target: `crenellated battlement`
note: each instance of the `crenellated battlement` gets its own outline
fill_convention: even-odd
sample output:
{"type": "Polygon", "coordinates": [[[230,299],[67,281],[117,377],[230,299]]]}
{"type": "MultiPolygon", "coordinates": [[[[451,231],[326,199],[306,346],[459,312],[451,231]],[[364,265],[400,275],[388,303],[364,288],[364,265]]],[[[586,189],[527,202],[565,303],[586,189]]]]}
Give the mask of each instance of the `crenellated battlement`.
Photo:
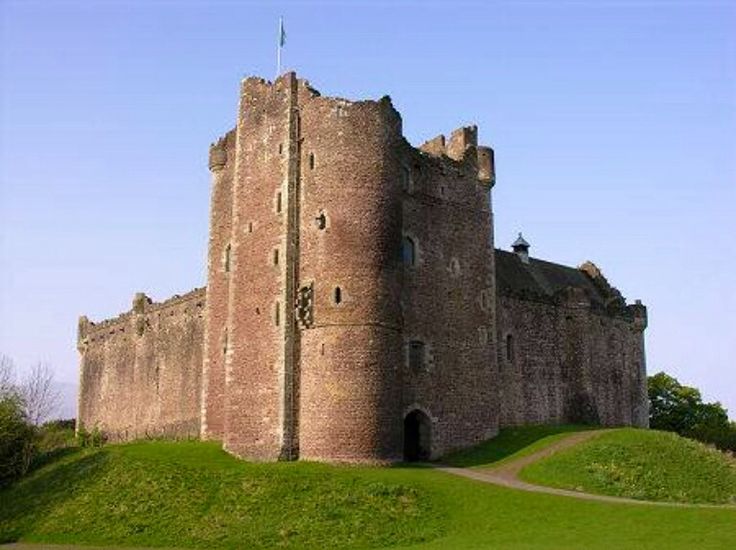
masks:
{"type": "Polygon", "coordinates": [[[451,133],[449,140],[442,134],[423,143],[418,149],[424,153],[433,157],[452,160],[473,172],[478,181],[491,187],[495,184],[495,172],[494,153],[492,148],[478,145],[478,130],[476,125],[459,127],[451,133]]]}
{"type": "Polygon", "coordinates": [[[120,314],[115,317],[95,322],[91,321],[84,315],[79,318],[77,340],[80,351],[89,343],[103,339],[108,335],[113,335],[117,333],[124,333],[137,316],[168,312],[181,306],[188,306],[193,303],[198,310],[204,307],[206,295],[206,287],[200,287],[182,295],[175,295],[161,302],[155,302],[144,293],[136,293],[132,301],[131,310],[120,314]]]}

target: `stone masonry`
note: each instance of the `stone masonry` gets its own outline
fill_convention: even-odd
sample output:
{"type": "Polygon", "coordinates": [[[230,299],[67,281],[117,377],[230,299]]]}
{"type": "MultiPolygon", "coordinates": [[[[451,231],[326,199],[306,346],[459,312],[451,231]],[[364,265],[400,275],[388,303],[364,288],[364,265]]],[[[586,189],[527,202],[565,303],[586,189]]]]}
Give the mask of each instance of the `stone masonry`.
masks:
{"type": "Polygon", "coordinates": [[[478,145],[476,127],[464,127],[414,148],[403,138],[401,118],[388,97],[373,102],[324,97],[291,72],[271,83],[255,77],[242,80],[236,126],[210,147],[209,165],[212,175],[207,287],[156,305],[143,294],[136,295],[131,312],[96,324],[82,317],[79,324],[80,380],[78,427],[99,427],[116,441],[151,436],[196,437],[221,441],[227,451],[250,460],[312,460],[378,463],[434,458],[492,437],[502,425],[580,421],[610,425],[648,425],[643,335],[647,310],[639,302],[629,306],[591,262],[576,269],[531,258],[523,237],[515,243],[514,253],[494,250],[491,193],[495,178],[493,150],[478,145]]]}

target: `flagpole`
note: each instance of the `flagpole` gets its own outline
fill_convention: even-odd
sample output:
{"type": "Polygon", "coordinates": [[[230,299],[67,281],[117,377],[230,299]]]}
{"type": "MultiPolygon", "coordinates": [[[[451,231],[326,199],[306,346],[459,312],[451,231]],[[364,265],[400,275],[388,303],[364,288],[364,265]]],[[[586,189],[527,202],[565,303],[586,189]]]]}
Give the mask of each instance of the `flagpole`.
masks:
{"type": "Polygon", "coordinates": [[[283,22],[283,17],[279,17],[279,24],[277,46],[277,69],[276,78],[280,77],[281,71],[281,54],[282,44],[283,22]]]}

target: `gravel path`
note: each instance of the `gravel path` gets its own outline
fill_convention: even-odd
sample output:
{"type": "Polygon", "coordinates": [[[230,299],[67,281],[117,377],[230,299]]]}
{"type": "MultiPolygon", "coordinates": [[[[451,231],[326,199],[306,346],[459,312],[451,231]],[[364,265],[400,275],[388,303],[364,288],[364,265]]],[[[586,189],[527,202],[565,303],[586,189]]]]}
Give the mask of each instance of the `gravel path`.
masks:
{"type": "Polygon", "coordinates": [[[455,475],[483,482],[520,490],[564,496],[587,500],[615,503],[694,508],[724,508],[736,510],[735,505],[694,504],[650,501],[596,494],[544,486],[528,483],[518,478],[522,469],[532,463],[601,434],[605,430],[592,430],[575,433],[556,442],[541,450],[526,456],[502,464],[495,468],[483,469],[471,469],[440,465],[434,466],[438,470],[455,475]]]}

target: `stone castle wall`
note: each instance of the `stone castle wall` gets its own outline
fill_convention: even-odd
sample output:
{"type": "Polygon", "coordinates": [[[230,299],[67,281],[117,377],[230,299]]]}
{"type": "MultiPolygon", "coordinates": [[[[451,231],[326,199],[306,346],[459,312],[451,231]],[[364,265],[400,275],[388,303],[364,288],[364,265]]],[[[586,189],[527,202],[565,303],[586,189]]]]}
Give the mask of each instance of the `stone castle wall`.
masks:
{"type": "Polygon", "coordinates": [[[304,86],[299,93],[300,136],[299,165],[299,231],[298,286],[313,296],[299,322],[299,457],[309,460],[368,461],[388,461],[401,459],[401,365],[402,359],[400,298],[401,294],[401,196],[399,151],[402,144],[401,119],[388,100],[354,102],[318,96],[304,86]]]}
{"type": "Polygon", "coordinates": [[[638,320],[594,311],[584,302],[578,305],[572,301],[560,304],[501,295],[498,301],[498,359],[500,378],[500,422],[502,426],[553,423],[591,423],[612,426],[621,425],[648,426],[648,417],[642,327],[638,320]]]}
{"type": "Polygon", "coordinates": [[[404,159],[405,176],[402,215],[402,234],[414,247],[414,265],[404,266],[402,299],[403,319],[403,362],[404,381],[403,416],[415,408],[423,411],[431,420],[432,456],[439,456],[451,450],[471,445],[495,435],[498,429],[498,382],[496,364],[494,262],[490,192],[493,169],[487,150],[481,149],[486,158],[479,159],[476,128],[470,127],[456,130],[447,141],[442,135],[424,145],[421,152],[409,148],[404,159]],[[411,360],[411,345],[423,344],[421,365],[411,360]]]}
{"type": "Polygon", "coordinates": [[[112,441],[151,437],[198,437],[200,428],[200,404],[205,294],[204,289],[197,289],[185,295],[159,303],[152,303],[143,295],[136,295],[132,310],[114,319],[96,324],[81,317],[79,326],[78,347],[81,353],[78,425],[89,430],[99,426],[112,441]]]}
{"type": "Polygon", "coordinates": [[[235,160],[236,133],[234,129],[211,147],[209,162],[212,175],[208,253],[204,343],[202,381],[201,410],[202,424],[202,438],[222,440],[225,432],[226,360],[230,340],[227,324],[230,284],[230,274],[234,266],[234,254],[231,241],[232,225],[232,200],[235,160]]]}

